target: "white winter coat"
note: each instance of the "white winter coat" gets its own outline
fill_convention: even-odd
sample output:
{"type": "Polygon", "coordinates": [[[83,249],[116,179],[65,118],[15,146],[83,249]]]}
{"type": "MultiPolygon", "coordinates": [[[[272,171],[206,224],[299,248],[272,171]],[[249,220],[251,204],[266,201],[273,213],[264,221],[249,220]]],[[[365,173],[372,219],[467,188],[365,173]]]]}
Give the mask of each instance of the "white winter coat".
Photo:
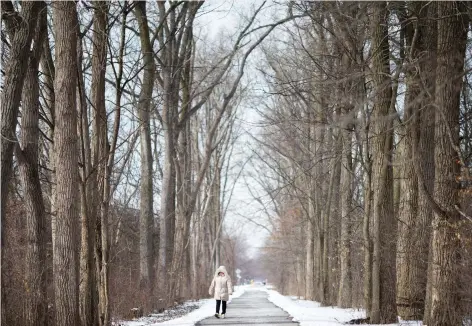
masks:
{"type": "Polygon", "coordinates": [[[232,293],[232,286],[231,279],[224,266],[220,266],[216,271],[209,290],[209,293],[211,296],[214,289],[214,298],[217,300],[229,301],[229,297],[232,293]],[[222,276],[218,276],[221,271],[225,274],[222,276]]]}

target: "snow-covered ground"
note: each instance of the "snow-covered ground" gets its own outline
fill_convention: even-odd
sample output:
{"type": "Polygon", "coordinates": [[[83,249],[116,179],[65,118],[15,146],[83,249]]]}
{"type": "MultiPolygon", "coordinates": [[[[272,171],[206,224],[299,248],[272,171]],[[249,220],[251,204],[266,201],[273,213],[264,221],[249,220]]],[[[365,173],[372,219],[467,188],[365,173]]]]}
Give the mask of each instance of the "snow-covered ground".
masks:
{"type": "Polygon", "coordinates": [[[268,299],[277,306],[281,308],[292,316],[294,320],[299,322],[301,326],[308,326],[317,325],[321,326],[330,325],[337,325],[342,324],[353,319],[365,318],[365,312],[361,310],[351,309],[342,309],[335,307],[321,307],[318,302],[304,300],[300,300],[295,297],[282,296],[280,293],[274,290],[267,289],[266,291],[269,295],[268,299]]]}
{"type": "MultiPolygon", "coordinates": [[[[351,320],[365,317],[365,312],[361,309],[343,309],[335,307],[321,307],[319,303],[312,301],[300,300],[295,297],[284,296],[269,287],[257,286],[237,286],[234,293],[230,298],[229,305],[232,299],[240,296],[246,291],[264,291],[268,293],[268,300],[288,313],[302,326],[327,326],[342,325],[351,320]]],[[[154,314],[148,317],[144,317],[134,321],[119,321],[115,326],[149,326],[166,325],[193,326],[199,321],[214,315],[214,299],[204,299],[196,302],[188,302],[180,307],[184,310],[186,306],[191,312],[180,317],[170,320],[166,320],[171,313],[165,312],[162,314],[154,314]],[[198,308],[194,307],[196,304],[198,308]]],[[[407,322],[403,321],[397,324],[390,324],[390,326],[395,325],[421,326],[421,322],[407,322]]],[[[179,307],[173,309],[174,311],[179,309],[179,307]]]]}
{"type": "MultiPolygon", "coordinates": [[[[318,302],[303,300],[299,300],[294,297],[283,296],[279,292],[269,289],[264,289],[269,295],[269,301],[270,301],[281,308],[292,316],[294,321],[298,321],[301,326],[328,326],[341,325],[353,319],[365,318],[365,311],[361,309],[343,309],[336,307],[321,307],[318,302]]],[[[399,325],[420,326],[421,322],[403,322],[396,324],[389,324],[392,325],[399,325]]],[[[385,324],[381,326],[386,326],[385,324]]]]}
{"type": "MultiPolygon", "coordinates": [[[[214,315],[215,305],[215,299],[204,299],[197,301],[189,301],[180,306],[160,314],[155,314],[132,321],[118,321],[113,325],[120,326],[144,326],[167,325],[192,326],[196,324],[199,321],[214,315]],[[166,316],[168,316],[170,311],[174,311],[179,309],[194,308],[195,304],[199,307],[193,310],[189,313],[175,319],[167,320],[166,316]]],[[[229,305],[231,300],[240,296],[244,293],[247,288],[246,286],[235,286],[234,293],[230,296],[229,305]]]]}

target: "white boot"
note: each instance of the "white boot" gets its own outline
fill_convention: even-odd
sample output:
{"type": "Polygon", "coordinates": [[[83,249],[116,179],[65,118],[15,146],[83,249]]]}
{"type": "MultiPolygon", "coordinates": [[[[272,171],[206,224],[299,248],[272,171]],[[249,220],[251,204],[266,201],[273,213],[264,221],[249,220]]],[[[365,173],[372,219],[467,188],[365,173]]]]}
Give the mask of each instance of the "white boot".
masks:
{"type": "Polygon", "coordinates": [[[221,317],[223,320],[225,318],[225,314],[222,314],[221,317]]]}

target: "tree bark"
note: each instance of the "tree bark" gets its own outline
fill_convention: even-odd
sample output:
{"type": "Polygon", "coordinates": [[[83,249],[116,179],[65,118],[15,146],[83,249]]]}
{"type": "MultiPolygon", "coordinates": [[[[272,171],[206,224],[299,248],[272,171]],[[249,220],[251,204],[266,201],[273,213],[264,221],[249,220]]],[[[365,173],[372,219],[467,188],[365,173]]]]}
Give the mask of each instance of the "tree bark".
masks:
{"type": "Polygon", "coordinates": [[[46,222],[51,224],[52,244],[48,253],[52,258],[52,248],[54,246],[55,232],[55,196],[56,192],[55,181],[54,153],[54,146],[52,142],[54,135],[55,97],[54,91],[55,69],[48,35],[46,34],[43,45],[43,52],[41,58],[41,72],[43,79],[44,91],[42,95],[44,99],[45,106],[47,107],[47,115],[48,123],[47,136],[50,141],[44,149],[45,153],[46,169],[45,173],[49,181],[49,184],[42,188],[47,199],[47,205],[46,212],[48,212],[47,216],[48,218],[46,222]]]}
{"type": "Polygon", "coordinates": [[[366,316],[370,318],[372,314],[372,237],[370,228],[372,217],[372,176],[370,159],[367,156],[367,168],[365,172],[364,189],[364,198],[365,196],[364,205],[363,228],[363,240],[364,262],[364,271],[363,294],[363,301],[366,312],[366,316]]]}
{"type": "Polygon", "coordinates": [[[78,325],[79,319],[76,233],[79,217],[77,204],[78,200],[77,182],[78,178],[77,115],[76,104],[77,64],[76,56],[77,38],[76,27],[78,23],[76,5],[72,2],[57,2],[53,4],[54,16],[54,30],[56,38],[55,49],[56,75],[55,82],[56,108],[54,142],[55,146],[55,167],[61,167],[56,170],[57,190],[57,196],[56,237],[54,247],[54,260],[55,319],[56,325],[78,325]]]}
{"type": "MultiPolygon", "coordinates": [[[[320,277],[321,281],[320,292],[321,290],[321,304],[325,306],[330,306],[329,297],[329,239],[331,204],[331,199],[332,189],[334,182],[334,178],[335,172],[329,170],[329,164],[330,162],[328,153],[333,143],[333,128],[329,126],[325,112],[322,112],[321,119],[325,126],[326,131],[325,141],[320,146],[321,154],[323,158],[323,162],[321,164],[321,169],[322,183],[321,187],[322,191],[322,204],[320,208],[322,224],[320,225],[322,234],[322,240],[321,244],[322,248],[321,252],[322,256],[320,277]]],[[[325,109],[324,104],[320,108],[325,109]]]]}
{"type": "Polygon", "coordinates": [[[94,4],[95,9],[93,21],[94,32],[93,41],[94,41],[92,61],[92,103],[94,115],[93,133],[93,167],[95,171],[95,183],[96,189],[94,194],[96,198],[91,199],[92,209],[96,213],[95,226],[95,250],[95,263],[96,273],[95,277],[98,291],[98,307],[95,308],[98,313],[98,322],[100,326],[109,325],[110,321],[109,296],[109,288],[108,284],[109,274],[109,257],[108,213],[110,186],[110,177],[111,171],[108,165],[108,161],[110,153],[110,145],[108,139],[108,120],[105,99],[105,81],[107,50],[107,40],[108,36],[107,25],[109,5],[107,2],[97,1],[94,4]]]}
{"type": "Polygon", "coordinates": [[[1,191],[0,209],[1,219],[1,259],[3,268],[1,270],[1,321],[7,324],[12,323],[9,313],[13,310],[9,308],[9,299],[6,295],[5,282],[9,282],[4,262],[7,255],[6,248],[10,241],[7,236],[8,220],[5,215],[9,189],[9,183],[12,167],[13,151],[16,141],[16,137],[15,133],[20,102],[26,72],[28,64],[29,50],[34,33],[39,9],[41,4],[35,1],[25,1],[22,5],[22,9],[20,13],[15,12],[12,3],[7,1],[1,3],[2,9],[2,20],[5,20],[5,24],[7,32],[10,37],[11,44],[9,60],[6,65],[1,98],[0,126],[2,139],[0,143],[1,149],[0,157],[1,159],[1,173],[0,177],[1,191]]]}
{"type": "MultiPolygon", "coordinates": [[[[163,98],[162,121],[164,136],[164,163],[161,196],[160,246],[159,247],[159,280],[162,282],[167,279],[170,269],[172,261],[175,224],[175,215],[176,205],[175,201],[176,191],[176,169],[175,165],[176,151],[175,147],[176,139],[175,120],[177,119],[177,114],[178,96],[176,100],[175,92],[178,88],[175,84],[175,75],[173,74],[175,67],[172,65],[175,54],[173,50],[175,46],[175,35],[171,35],[166,38],[162,30],[159,39],[162,48],[161,55],[161,60],[163,64],[161,73],[163,82],[163,98]]],[[[172,9],[167,18],[167,13],[165,9],[164,3],[158,3],[160,15],[160,23],[165,26],[165,29],[174,30],[175,26],[169,26],[167,19],[175,24],[175,13],[172,9]]],[[[165,292],[165,287],[160,291],[165,292]]]]}
{"type": "Polygon", "coordinates": [[[334,147],[332,153],[333,178],[329,200],[330,211],[329,236],[329,262],[328,266],[329,270],[328,278],[329,294],[329,305],[334,305],[338,302],[337,294],[338,296],[339,273],[340,269],[339,258],[339,249],[338,244],[340,240],[341,212],[341,208],[337,201],[336,203],[334,198],[339,198],[341,186],[342,156],[343,145],[342,141],[342,130],[339,126],[341,116],[341,109],[339,104],[335,112],[335,119],[334,124],[338,126],[338,127],[333,130],[334,136],[334,147]]]}
{"type": "Polygon", "coordinates": [[[34,45],[29,60],[23,88],[22,103],[21,136],[20,144],[16,146],[16,154],[20,171],[20,177],[24,192],[24,201],[26,209],[26,230],[27,234],[26,249],[25,291],[26,297],[24,325],[33,326],[47,325],[47,295],[46,272],[46,231],[45,208],[39,174],[39,94],[39,64],[47,27],[46,4],[40,1],[39,15],[34,38],[34,45]]]}
{"type": "MultiPolygon", "coordinates": [[[[191,139],[190,141],[191,134],[190,121],[186,121],[179,134],[178,145],[177,184],[177,208],[174,241],[174,254],[172,260],[172,269],[171,273],[173,277],[178,282],[176,286],[170,282],[172,292],[177,296],[181,295],[183,288],[183,280],[188,280],[190,276],[185,274],[189,268],[186,263],[188,252],[190,221],[195,208],[199,189],[194,190],[192,184],[192,170],[191,139]]],[[[191,107],[191,77],[193,42],[193,20],[195,16],[197,7],[191,6],[189,17],[184,33],[184,38],[182,44],[185,61],[182,68],[182,74],[180,82],[182,91],[182,107],[179,120],[186,116],[191,107]]]]}
{"type": "MultiPolygon", "coordinates": [[[[80,150],[81,172],[80,195],[81,213],[81,239],[79,263],[80,267],[79,271],[80,275],[79,292],[79,312],[81,325],[85,326],[98,324],[97,308],[98,304],[98,299],[96,283],[94,252],[95,242],[96,209],[93,208],[96,188],[95,178],[90,177],[96,173],[92,173],[92,155],[91,153],[88,110],[84,76],[82,70],[83,50],[82,43],[82,39],[77,38],[77,62],[78,84],[77,105],[79,106],[80,118],[78,127],[80,136],[80,150]]],[[[80,34],[80,28],[77,26],[77,33],[80,34]]]]}
{"type": "Polygon", "coordinates": [[[388,32],[388,12],[386,3],[373,3],[372,31],[373,65],[373,82],[375,93],[373,113],[375,136],[373,151],[373,184],[374,188],[373,199],[373,239],[374,245],[372,267],[372,309],[371,322],[375,324],[397,322],[397,315],[395,298],[396,278],[395,267],[396,225],[393,206],[393,172],[391,163],[393,143],[393,121],[390,115],[391,111],[392,87],[390,78],[388,32]]]}
{"type": "MultiPolygon", "coordinates": [[[[306,244],[305,271],[305,282],[304,280],[305,287],[304,295],[306,300],[313,300],[315,292],[314,286],[315,282],[315,229],[316,231],[315,223],[317,218],[316,213],[316,194],[315,190],[317,181],[313,171],[309,170],[307,177],[308,181],[308,214],[306,221],[306,236],[305,240],[306,244]]],[[[308,129],[308,139],[307,146],[310,151],[308,155],[309,162],[313,162],[315,158],[314,156],[315,148],[315,141],[316,133],[314,124],[309,124],[308,129]]],[[[309,110],[307,115],[309,120],[313,118],[313,111],[309,110]]]]}
{"type": "MultiPolygon", "coordinates": [[[[419,147],[420,168],[424,179],[426,192],[433,194],[434,190],[435,168],[434,155],[435,141],[435,98],[437,39],[437,3],[433,2],[428,6],[426,35],[425,39],[426,49],[423,60],[419,62],[425,66],[421,69],[425,72],[422,82],[423,87],[422,91],[426,92],[427,102],[421,112],[415,117],[419,122],[418,128],[420,128],[419,147]]],[[[425,273],[422,277],[426,278],[425,298],[423,320],[424,324],[429,325],[429,319],[431,315],[431,300],[432,262],[432,226],[433,212],[425,191],[420,191],[419,194],[418,213],[419,225],[418,247],[421,257],[425,257],[422,261],[418,262],[420,267],[425,273]]]]}
{"type": "Polygon", "coordinates": [[[144,73],[138,108],[138,115],[140,123],[141,163],[141,181],[140,204],[140,279],[139,283],[141,289],[152,293],[154,281],[153,269],[154,255],[152,244],[152,236],[154,232],[153,213],[153,187],[152,164],[153,164],[150,133],[150,115],[152,94],[154,82],[155,70],[153,51],[150,41],[149,28],[146,13],[146,2],[138,2],[135,13],[139,23],[141,47],[143,58],[144,73]]]}
{"type": "Polygon", "coordinates": [[[351,254],[351,223],[353,187],[352,177],[353,173],[352,152],[352,135],[350,131],[343,129],[342,132],[343,144],[342,159],[341,182],[341,228],[340,251],[340,274],[339,291],[337,305],[342,308],[347,308],[352,306],[352,287],[351,254]]]}
{"type": "Polygon", "coordinates": [[[433,2],[425,8],[423,3],[419,2],[410,3],[412,12],[418,14],[416,27],[406,32],[409,53],[408,64],[414,65],[407,71],[407,90],[404,121],[407,123],[405,141],[404,168],[408,178],[402,192],[403,211],[400,216],[399,233],[397,257],[397,304],[399,316],[405,320],[421,320],[424,316],[426,289],[428,271],[428,258],[431,227],[431,209],[423,193],[419,190],[422,186],[419,182],[415,170],[419,167],[426,183],[427,192],[432,193],[434,178],[434,111],[430,94],[434,95],[434,76],[436,43],[436,24],[434,20],[436,6],[433,2]],[[412,142],[419,143],[420,153],[414,153],[416,146],[412,142]]]}
{"type": "Polygon", "coordinates": [[[469,20],[465,3],[461,2],[439,2],[438,7],[438,40],[436,80],[436,95],[435,102],[436,106],[435,145],[435,182],[434,197],[442,212],[435,211],[433,225],[433,241],[432,298],[431,315],[429,325],[435,326],[458,325],[462,323],[462,315],[458,282],[459,278],[458,271],[460,260],[459,254],[460,244],[458,233],[460,217],[455,205],[460,205],[458,196],[459,186],[457,179],[460,175],[459,152],[459,129],[460,95],[462,84],[465,53],[469,20]]]}
{"type": "MultiPolygon", "coordinates": [[[[310,216],[306,222],[306,257],[305,288],[305,300],[313,300],[314,288],[313,290],[314,278],[314,225],[313,227],[314,221],[314,217],[310,216]]],[[[313,206],[312,202],[309,206],[313,206]]],[[[311,209],[312,213],[315,209],[311,209]]]]}
{"type": "MultiPolygon", "coordinates": [[[[417,310],[419,302],[417,300],[419,295],[421,299],[421,284],[411,283],[413,275],[411,275],[412,264],[411,260],[417,260],[422,258],[412,255],[417,252],[417,248],[412,246],[417,231],[416,229],[418,202],[418,181],[414,170],[412,158],[413,152],[412,144],[413,132],[417,132],[416,127],[413,123],[412,119],[421,104],[421,100],[416,99],[420,96],[419,87],[419,77],[413,66],[406,69],[406,90],[403,121],[404,125],[402,129],[405,133],[399,146],[401,150],[398,155],[400,162],[401,176],[399,213],[398,214],[399,221],[397,251],[397,296],[396,300],[399,315],[407,320],[416,320],[422,318],[417,315],[423,313],[417,310]]],[[[421,50],[416,43],[422,43],[424,34],[422,17],[415,17],[417,20],[417,25],[409,24],[404,28],[406,37],[406,50],[409,54],[406,59],[407,64],[414,64],[414,60],[418,60],[418,54],[421,50]],[[415,41],[413,45],[413,35],[416,34],[415,41]]],[[[422,12],[412,3],[410,9],[415,14],[422,12]]]]}

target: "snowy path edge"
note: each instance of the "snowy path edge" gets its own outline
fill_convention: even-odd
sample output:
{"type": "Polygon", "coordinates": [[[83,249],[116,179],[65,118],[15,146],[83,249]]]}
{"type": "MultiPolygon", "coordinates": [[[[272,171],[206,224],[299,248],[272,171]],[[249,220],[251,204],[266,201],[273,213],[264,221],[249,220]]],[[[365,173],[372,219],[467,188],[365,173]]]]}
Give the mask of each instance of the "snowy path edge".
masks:
{"type": "MultiPolygon", "coordinates": [[[[299,322],[300,326],[326,326],[343,325],[352,319],[365,318],[365,311],[362,309],[346,309],[335,307],[336,306],[322,307],[318,302],[294,299],[288,296],[285,296],[274,290],[268,289],[261,289],[268,293],[268,300],[292,316],[294,321],[299,322]]],[[[421,321],[400,321],[399,323],[391,324],[385,324],[380,326],[402,326],[406,325],[411,326],[420,326],[422,325],[421,321]]],[[[373,326],[377,325],[369,325],[373,326]]]]}
{"type": "MultiPolygon", "coordinates": [[[[138,320],[129,321],[121,320],[117,321],[115,325],[126,326],[157,326],[164,325],[187,326],[194,326],[198,322],[206,318],[210,317],[214,315],[215,305],[215,299],[202,299],[198,301],[202,304],[198,309],[196,309],[189,313],[181,317],[167,321],[157,322],[152,321],[152,317],[143,317],[138,320]]],[[[247,287],[245,286],[235,286],[235,292],[230,296],[229,305],[233,299],[241,296],[246,291],[247,287]]]]}

